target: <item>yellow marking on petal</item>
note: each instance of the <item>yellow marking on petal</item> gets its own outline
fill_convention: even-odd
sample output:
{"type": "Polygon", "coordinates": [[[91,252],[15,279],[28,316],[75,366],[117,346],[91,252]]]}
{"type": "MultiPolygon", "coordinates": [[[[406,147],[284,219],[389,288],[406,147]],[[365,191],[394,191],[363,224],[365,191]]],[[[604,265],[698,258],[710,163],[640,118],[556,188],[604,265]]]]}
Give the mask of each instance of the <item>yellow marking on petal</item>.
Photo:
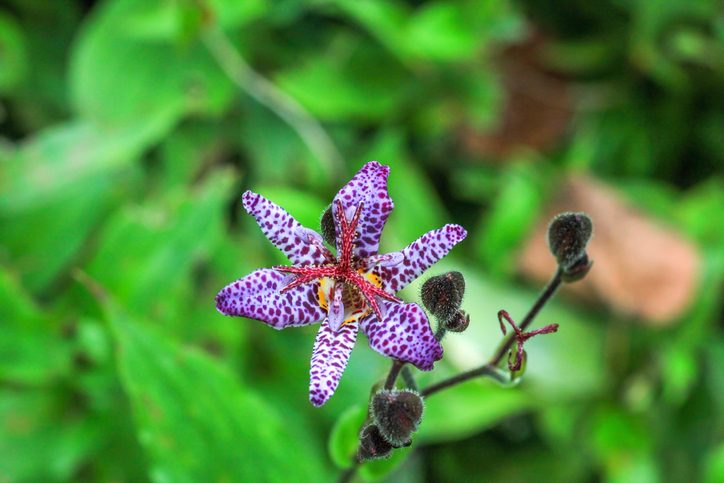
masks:
{"type": "Polygon", "coordinates": [[[357,271],[368,281],[379,288],[382,288],[382,283],[380,277],[371,271],[365,273],[365,272],[361,269],[357,271]]]}
{"type": "Polygon", "coordinates": [[[318,292],[318,300],[319,306],[325,310],[328,310],[328,298],[331,298],[331,292],[334,287],[334,282],[332,279],[325,277],[320,280],[318,292]]]}
{"type": "MultiPolygon", "coordinates": [[[[351,291],[349,288],[345,288],[345,294],[342,296],[347,298],[344,302],[346,317],[342,324],[343,325],[357,321],[367,316],[372,313],[371,307],[370,309],[364,300],[359,300],[362,296],[355,291],[351,291]],[[354,299],[350,300],[351,297],[356,297],[357,300],[354,299]]],[[[329,306],[329,300],[332,296],[332,292],[336,283],[334,279],[326,277],[321,279],[317,293],[319,306],[324,310],[328,310],[329,306]]],[[[378,275],[371,272],[373,271],[365,272],[361,269],[357,271],[370,283],[382,289],[382,282],[378,275]]]]}

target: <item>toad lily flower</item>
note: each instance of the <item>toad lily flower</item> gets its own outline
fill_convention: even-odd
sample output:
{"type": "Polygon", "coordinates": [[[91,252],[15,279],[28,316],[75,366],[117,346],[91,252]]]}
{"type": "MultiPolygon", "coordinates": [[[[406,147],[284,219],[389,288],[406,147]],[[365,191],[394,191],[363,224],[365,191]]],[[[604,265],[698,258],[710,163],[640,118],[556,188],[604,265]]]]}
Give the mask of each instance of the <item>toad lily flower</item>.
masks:
{"type": "Polygon", "coordinates": [[[380,235],[394,205],[387,192],[388,167],[370,161],[337,194],[332,204],[336,236],[336,256],[328,250],[319,234],[303,226],[280,207],[258,194],[248,191],[243,196],[243,207],[254,217],[269,240],[287,256],[293,265],[258,270],[224,287],[216,297],[217,310],[226,315],[257,319],[276,329],[322,322],[315,343],[311,361],[310,401],[316,406],[322,406],[334,393],[344,370],[360,329],[365,333],[372,348],[385,356],[410,363],[423,370],[431,370],[435,361],[442,357],[442,348],[434,336],[425,313],[417,304],[403,302],[394,295],[450,251],[453,246],[465,238],[467,232],[459,225],[449,225],[429,232],[399,252],[380,255],[378,251],[380,235]]]}

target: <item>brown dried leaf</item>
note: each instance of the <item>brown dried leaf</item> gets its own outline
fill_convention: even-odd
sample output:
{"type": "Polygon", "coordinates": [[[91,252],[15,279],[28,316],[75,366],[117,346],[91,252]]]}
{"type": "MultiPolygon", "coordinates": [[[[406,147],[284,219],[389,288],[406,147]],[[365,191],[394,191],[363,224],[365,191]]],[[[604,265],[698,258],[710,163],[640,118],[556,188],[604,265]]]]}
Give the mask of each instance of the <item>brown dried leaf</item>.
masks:
{"type": "Polygon", "coordinates": [[[522,43],[508,47],[499,53],[495,62],[503,74],[503,87],[505,91],[505,104],[501,119],[493,130],[486,132],[477,132],[471,127],[464,127],[460,134],[463,144],[469,152],[475,155],[498,157],[505,157],[522,147],[539,151],[551,148],[558,142],[565,132],[572,114],[572,101],[568,81],[545,67],[540,59],[540,55],[546,44],[545,38],[538,34],[532,34],[522,43]]]}
{"type": "Polygon", "coordinates": [[[562,211],[585,211],[594,222],[594,235],[588,250],[590,259],[594,261],[593,268],[584,280],[565,286],[563,290],[591,300],[601,301],[615,311],[627,316],[637,317],[653,325],[665,325],[684,312],[695,296],[701,262],[701,257],[695,246],[671,229],[638,212],[609,187],[588,177],[576,176],[564,181],[559,195],[545,211],[545,217],[541,219],[519,257],[519,268],[524,275],[535,280],[545,281],[555,269],[555,260],[548,250],[546,239],[547,224],[552,216],[562,211]]]}

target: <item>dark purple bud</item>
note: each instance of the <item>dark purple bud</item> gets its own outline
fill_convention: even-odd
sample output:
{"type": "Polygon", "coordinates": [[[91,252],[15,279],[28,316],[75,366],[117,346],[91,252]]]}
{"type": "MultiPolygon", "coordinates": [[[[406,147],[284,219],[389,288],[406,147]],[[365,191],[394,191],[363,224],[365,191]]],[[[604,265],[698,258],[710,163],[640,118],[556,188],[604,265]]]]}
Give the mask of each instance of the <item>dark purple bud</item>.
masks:
{"type": "Polygon", "coordinates": [[[468,314],[462,310],[458,310],[455,315],[444,323],[443,326],[447,331],[460,333],[466,330],[469,326],[470,318],[468,314]]]}
{"type": "Polygon", "coordinates": [[[584,255],[581,259],[567,270],[563,272],[562,276],[562,280],[567,283],[570,283],[578,281],[584,278],[590,270],[593,264],[593,262],[589,260],[587,255],[584,255]]]}
{"type": "Polygon", "coordinates": [[[364,426],[360,433],[360,440],[357,455],[357,461],[362,462],[371,460],[388,458],[393,448],[391,444],[382,436],[377,426],[373,424],[364,426]]]}
{"type": "Polygon", "coordinates": [[[336,227],[334,222],[334,218],[331,203],[323,213],[320,221],[321,227],[321,233],[323,238],[325,242],[332,246],[336,246],[336,227]]]}
{"type": "Polygon", "coordinates": [[[420,395],[412,390],[382,390],[373,397],[371,404],[372,414],[382,436],[394,447],[401,447],[410,444],[412,434],[417,428],[422,418],[424,404],[420,395]]]}
{"type": "Polygon", "coordinates": [[[465,281],[463,276],[460,272],[452,271],[444,274],[429,278],[422,286],[421,296],[424,306],[442,323],[446,322],[454,317],[458,311],[465,291],[465,281]]]}
{"type": "Polygon", "coordinates": [[[583,259],[587,261],[586,247],[591,237],[593,228],[591,220],[584,212],[567,212],[557,215],[551,222],[548,229],[548,241],[550,249],[564,273],[569,273],[577,267],[579,271],[583,259]]]}

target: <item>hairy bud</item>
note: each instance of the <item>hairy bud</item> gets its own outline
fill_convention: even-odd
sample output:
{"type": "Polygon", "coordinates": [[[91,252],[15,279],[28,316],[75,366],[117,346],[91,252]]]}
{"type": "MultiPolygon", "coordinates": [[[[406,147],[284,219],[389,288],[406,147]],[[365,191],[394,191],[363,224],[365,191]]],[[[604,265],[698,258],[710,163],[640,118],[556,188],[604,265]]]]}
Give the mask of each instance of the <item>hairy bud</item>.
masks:
{"type": "Polygon", "coordinates": [[[321,229],[321,233],[323,238],[325,242],[332,246],[336,246],[336,230],[332,208],[331,203],[323,213],[320,221],[321,229]]]}
{"type": "Polygon", "coordinates": [[[584,212],[566,212],[558,215],[551,221],[548,230],[548,245],[563,272],[565,281],[574,281],[583,278],[592,265],[587,256],[586,247],[591,237],[593,228],[591,220],[584,212]]]}
{"type": "Polygon", "coordinates": [[[452,271],[444,274],[429,278],[422,286],[421,295],[424,305],[442,324],[456,316],[461,303],[465,290],[465,281],[463,276],[460,272],[452,271]]]}
{"type": "Polygon", "coordinates": [[[373,397],[371,404],[372,413],[376,424],[382,436],[394,447],[401,447],[410,444],[412,434],[417,428],[422,418],[424,404],[420,395],[412,390],[382,390],[373,397]]]}
{"type": "Polygon", "coordinates": [[[462,310],[458,310],[455,315],[444,323],[443,326],[447,331],[460,333],[464,331],[468,328],[470,320],[470,316],[466,312],[462,310]]]}
{"type": "Polygon", "coordinates": [[[368,424],[360,431],[360,438],[357,456],[357,460],[361,462],[378,459],[383,459],[389,457],[393,447],[381,434],[378,427],[374,424],[368,424]]]}

